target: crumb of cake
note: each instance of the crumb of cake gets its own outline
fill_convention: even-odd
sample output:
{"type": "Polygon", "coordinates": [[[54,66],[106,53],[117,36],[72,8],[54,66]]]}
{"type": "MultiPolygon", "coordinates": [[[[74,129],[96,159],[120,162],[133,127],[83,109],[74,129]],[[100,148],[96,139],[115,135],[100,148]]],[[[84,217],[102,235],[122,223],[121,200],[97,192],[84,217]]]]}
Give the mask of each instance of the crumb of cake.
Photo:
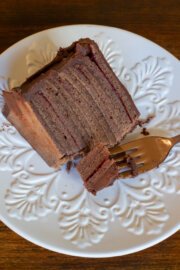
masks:
{"type": "Polygon", "coordinates": [[[70,173],[71,169],[73,165],[72,161],[68,161],[66,165],[66,169],[67,173],[70,173]]]}
{"type": "Polygon", "coordinates": [[[145,119],[138,120],[138,124],[141,128],[144,124],[148,124],[155,116],[156,115],[153,115],[149,116],[145,119]]]}
{"type": "Polygon", "coordinates": [[[73,167],[76,168],[77,163],[73,162],[73,167]]]}
{"type": "Polygon", "coordinates": [[[5,127],[10,127],[12,125],[10,123],[4,122],[1,124],[5,127]]]}
{"type": "Polygon", "coordinates": [[[138,176],[138,172],[136,162],[134,158],[129,155],[128,154],[125,158],[125,161],[127,165],[131,170],[131,175],[134,177],[138,176]]]}
{"type": "Polygon", "coordinates": [[[0,128],[0,132],[6,131],[6,128],[11,127],[11,124],[6,122],[3,122],[0,128]]]}
{"type": "Polygon", "coordinates": [[[148,132],[146,128],[143,128],[141,132],[141,134],[145,135],[143,136],[148,136],[150,134],[149,131],[148,132]]]}

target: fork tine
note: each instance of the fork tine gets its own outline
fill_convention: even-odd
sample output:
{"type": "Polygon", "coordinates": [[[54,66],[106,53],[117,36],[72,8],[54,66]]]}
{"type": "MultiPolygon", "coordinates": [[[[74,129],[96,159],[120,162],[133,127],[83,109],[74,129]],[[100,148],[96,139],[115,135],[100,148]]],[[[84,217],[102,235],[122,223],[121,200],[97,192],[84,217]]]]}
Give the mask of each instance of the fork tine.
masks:
{"type": "Polygon", "coordinates": [[[120,165],[119,178],[123,178],[132,177],[132,172],[131,167],[130,169],[131,164],[125,164],[125,158],[123,161],[123,157],[125,157],[129,156],[135,159],[135,160],[137,167],[138,174],[141,174],[146,172],[152,169],[157,168],[160,163],[164,161],[164,160],[167,156],[170,150],[174,145],[178,141],[175,141],[171,138],[160,137],[154,136],[148,136],[150,137],[142,138],[137,140],[123,145],[115,146],[114,148],[110,149],[111,157],[117,162],[115,163],[120,163],[120,165]],[[126,169],[126,171],[121,169],[126,169]]]}
{"type": "Polygon", "coordinates": [[[138,174],[141,174],[148,171],[149,170],[147,166],[144,164],[143,166],[138,168],[138,174]]]}
{"type": "MultiPolygon", "coordinates": [[[[134,151],[136,152],[131,153],[128,155],[129,156],[135,159],[137,164],[137,162],[140,163],[144,163],[145,161],[145,157],[141,154],[143,153],[139,153],[139,151],[134,151]]],[[[124,162],[125,164],[124,158],[127,157],[127,155],[125,154],[121,155],[123,154],[119,155],[112,156],[113,160],[115,160],[116,163],[124,162]]]]}
{"type": "Polygon", "coordinates": [[[138,169],[138,173],[141,174],[153,169],[153,168],[157,168],[157,167],[156,163],[157,164],[155,161],[155,165],[153,162],[149,163],[144,162],[143,166],[139,167],[138,169]]]}
{"type": "Polygon", "coordinates": [[[124,157],[125,159],[126,153],[124,152],[120,152],[122,153],[119,153],[111,155],[111,158],[113,158],[113,160],[118,161],[123,161],[124,157]]]}
{"type": "Polygon", "coordinates": [[[117,164],[119,170],[121,170],[127,168],[127,164],[124,162],[119,162],[121,163],[117,162],[116,164],[117,164]]]}
{"type": "Polygon", "coordinates": [[[122,172],[121,171],[118,175],[118,178],[132,178],[131,170],[126,171],[122,172]]]}
{"type": "MultiPolygon", "coordinates": [[[[124,151],[119,153],[118,151],[115,155],[115,153],[111,154],[111,156],[116,162],[120,161],[119,162],[124,160],[124,159],[127,155],[127,153],[124,151]]],[[[137,154],[137,149],[134,149],[134,151],[128,154],[128,155],[135,158],[136,157],[140,155],[141,153],[138,152],[137,154]]]]}
{"type": "Polygon", "coordinates": [[[118,163],[122,162],[125,163],[125,157],[128,156],[124,153],[123,155],[112,156],[113,160],[117,163],[118,161],[118,163]]]}
{"type": "MultiPolygon", "coordinates": [[[[140,162],[143,162],[144,158],[145,157],[143,157],[141,152],[137,150],[138,151],[133,152],[127,155],[133,158],[138,159],[138,164],[140,162]],[[142,160],[140,161],[139,160],[140,158],[142,160]]],[[[122,155],[123,154],[119,155],[118,154],[111,157],[117,162],[123,161],[125,157],[127,157],[126,153],[125,153],[122,155]]]]}
{"type": "Polygon", "coordinates": [[[127,151],[136,149],[137,147],[135,143],[136,142],[131,142],[123,145],[121,145],[114,147],[111,149],[110,150],[111,155],[116,155],[114,154],[122,153],[127,151]]]}
{"type": "MultiPolygon", "coordinates": [[[[139,174],[145,173],[146,172],[152,169],[153,168],[150,168],[147,164],[143,164],[141,167],[137,167],[138,173],[139,174]]],[[[120,172],[118,176],[120,178],[131,178],[133,177],[131,173],[131,170],[127,170],[129,171],[120,172]]],[[[139,160],[138,159],[138,163],[137,166],[143,163],[139,162],[139,160]]]]}
{"type": "Polygon", "coordinates": [[[136,165],[138,166],[140,164],[144,164],[146,160],[144,156],[137,156],[135,162],[136,160],[136,165]]]}
{"type": "Polygon", "coordinates": [[[133,158],[137,158],[141,156],[142,156],[142,151],[141,151],[137,149],[137,150],[127,155],[133,158]]]}

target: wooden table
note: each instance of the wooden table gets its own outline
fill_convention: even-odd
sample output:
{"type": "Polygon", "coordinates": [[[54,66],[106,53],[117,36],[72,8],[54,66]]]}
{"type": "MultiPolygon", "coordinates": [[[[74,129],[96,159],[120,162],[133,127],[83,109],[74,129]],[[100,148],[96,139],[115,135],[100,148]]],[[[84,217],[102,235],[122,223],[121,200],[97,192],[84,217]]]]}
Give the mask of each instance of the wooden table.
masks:
{"type": "MultiPolygon", "coordinates": [[[[157,43],[168,50],[178,58],[180,58],[180,0],[121,0],[88,0],[64,0],[0,0],[0,53],[8,47],[19,40],[29,35],[41,30],[57,26],[71,24],[83,24],[81,23],[109,25],[125,29],[141,35],[157,43]]],[[[90,259],[67,256],[48,251],[26,241],[11,231],[4,225],[0,222],[0,269],[85,269],[168,269],[180,269],[180,231],[165,241],[156,246],[132,255],[120,257],[104,259],[90,259]]]]}

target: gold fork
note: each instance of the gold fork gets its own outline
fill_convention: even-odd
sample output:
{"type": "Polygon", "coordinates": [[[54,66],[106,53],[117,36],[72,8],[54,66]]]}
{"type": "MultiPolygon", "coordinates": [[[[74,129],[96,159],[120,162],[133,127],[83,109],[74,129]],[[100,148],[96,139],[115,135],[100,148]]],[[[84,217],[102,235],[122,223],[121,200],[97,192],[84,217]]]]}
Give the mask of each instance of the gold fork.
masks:
{"type": "Polygon", "coordinates": [[[119,177],[123,178],[132,177],[132,169],[128,168],[127,161],[126,157],[128,156],[134,159],[136,166],[138,174],[140,174],[148,171],[159,166],[159,164],[163,162],[171,149],[176,143],[180,142],[180,135],[170,138],[161,137],[155,136],[151,136],[139,139],[128,143],[123,145],[119,145],[110,149],[111,156],[116,162],[119,168],[119,177]]]}

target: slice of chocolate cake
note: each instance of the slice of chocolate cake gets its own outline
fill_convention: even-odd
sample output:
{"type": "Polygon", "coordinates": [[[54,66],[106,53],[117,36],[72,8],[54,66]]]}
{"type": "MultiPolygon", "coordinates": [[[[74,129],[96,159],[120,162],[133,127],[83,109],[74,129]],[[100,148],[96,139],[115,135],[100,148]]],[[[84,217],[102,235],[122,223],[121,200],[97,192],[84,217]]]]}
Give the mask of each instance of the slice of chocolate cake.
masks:
{"type": "Polygon", "coordinates": [[[139,113],[134,104],[128,92],[113,72],[95,42],[89,39],[82,39],[77,42],[75,42],[69,47],[58,51],[57,55],[53,61],[28,79],[20,87],[12,89],[10,93],[4,93],[5,104],[3,113],[7,118],[50,166],[57,167],[81,153],[90,145],[94,145],[100,141],[107,146],[111,147],[120,142],[122,138],[136,126],[139,113]]]}
{"type": "Polygon", "coordinates": [[[76,168],[81,176],[84,182],[84,186],[88,189],[87,190],[95,195],[100,190],[113,184],[116,178],[117,180],[119,170],[118,169],[114,160],[110,159],[110,153],[108,150],[108,148],[101,143],[99,143],[85,156],[84,156],[76,166],[76,168]]]}

